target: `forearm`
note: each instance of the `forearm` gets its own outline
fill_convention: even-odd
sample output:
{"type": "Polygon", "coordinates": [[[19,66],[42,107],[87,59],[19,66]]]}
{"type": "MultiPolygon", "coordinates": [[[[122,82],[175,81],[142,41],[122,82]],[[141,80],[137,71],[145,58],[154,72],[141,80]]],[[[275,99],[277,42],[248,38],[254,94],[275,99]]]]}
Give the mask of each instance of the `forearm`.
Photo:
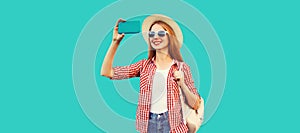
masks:
{"type": "Polygon", "coordinates": [[[112,42],[104,59],[101,70],[101,75],[104,76],[109,77],[107,78],[112,78],[114,75],[113,67],[112,66],[115,54],[118,47],[118,46],[123,38],[125,34],[119,34],[118,31],[118,26],[120,22],[124,22],[126,21],[122,19],[118,19],[118,21],[117,21],[113,31],[113,38],[112,42]]]}
{"type": "Polygon", "coordinates": [[[199,108],[201,100],[197,94],[195,96],[195,94],[191,92],[186,84],[183,84],[181,87],[181,89],[183,93],[184,94],[186,99],[189,106],[196,110],[197,109],[199,108]]]}
{"type": "Polygon", "coordinates": [[[112,76],[113,78],[113,71],[112,66],[115,54],[119,44],[113,41],[112,42],[112,43],[109,48],[104,59],[101,70],[101,75],[107,77],[111,78],[112,76]]]}

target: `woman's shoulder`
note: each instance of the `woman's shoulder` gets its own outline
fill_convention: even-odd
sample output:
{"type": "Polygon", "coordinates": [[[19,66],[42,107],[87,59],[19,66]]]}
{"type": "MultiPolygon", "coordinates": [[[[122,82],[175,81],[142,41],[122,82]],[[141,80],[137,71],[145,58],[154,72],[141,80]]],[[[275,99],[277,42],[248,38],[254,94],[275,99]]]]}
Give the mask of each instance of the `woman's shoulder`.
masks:
{"type": "Polygon", "coordinates": [[[182,67],[182,69],[189,70],[190,70],[190,67],[186,62],[182,61],[178,61],[178,62],[182,67]]]}

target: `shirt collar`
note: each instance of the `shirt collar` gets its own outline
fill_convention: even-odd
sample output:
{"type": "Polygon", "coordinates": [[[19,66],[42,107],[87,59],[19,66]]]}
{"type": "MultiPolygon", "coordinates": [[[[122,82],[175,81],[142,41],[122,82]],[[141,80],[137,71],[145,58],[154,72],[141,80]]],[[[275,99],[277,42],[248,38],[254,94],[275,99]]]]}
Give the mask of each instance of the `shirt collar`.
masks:
{"type": "MultiPolygon", "coordinates": [[[[178,67],[180,62],[178,60],[174,59],[173,60],[173,64],[172,65],[176,64],[178,67]]],[[[155,58],[155,57],[156,56],[152,57],[153,58],[149,61],[154,64],[155,58]]]]}

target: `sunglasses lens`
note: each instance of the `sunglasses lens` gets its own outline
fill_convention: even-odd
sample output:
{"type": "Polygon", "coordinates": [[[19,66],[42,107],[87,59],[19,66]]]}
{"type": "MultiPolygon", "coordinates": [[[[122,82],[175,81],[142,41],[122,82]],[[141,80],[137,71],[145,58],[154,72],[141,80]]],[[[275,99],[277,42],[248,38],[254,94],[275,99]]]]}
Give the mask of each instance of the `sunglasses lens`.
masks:
{"type": "Polygon", "coordinates": [[[155,36],[155,32],[153,31],[152,31],[148,33],[149,38],[150,37],[154,37],[155,36]]]}
{"type": "MultiPolygon", "coordinates": [[[[157,33],[159,37],[164,37],[166,35],[166,31],[158,31],[157,33]]],[[[152,31],[151,30],[148,34],[148,36],[152,38],[153,37],[155,36],[156,32],[152,31]]]]}
{"type": "Polygon", "coordinates": [[[158,36],[163,37],[167,34],[166,33],[165,31],[158,31],[158,36]]]}

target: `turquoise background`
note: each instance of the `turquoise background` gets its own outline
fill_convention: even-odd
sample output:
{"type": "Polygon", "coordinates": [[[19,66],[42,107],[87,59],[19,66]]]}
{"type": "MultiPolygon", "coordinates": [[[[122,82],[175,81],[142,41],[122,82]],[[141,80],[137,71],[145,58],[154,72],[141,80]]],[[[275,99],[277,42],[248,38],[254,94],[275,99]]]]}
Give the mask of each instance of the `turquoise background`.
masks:
{"type": "MultiPolygon", "coordinates": [[[[299,37],[300,33],[299,4],[296,0],[280,1],[260,1],[256,0],[248,1],[213,1],[215,0],[205,1],[186,0],[187,3],[191,4],[205,15],[217,32],[222,43],[227,63],[227,77],[226,88],[220,105],[214,116],[199,131],[204,133],[219,132],[299,132],[298,122],[299,118],[298,98],[300,86],[299,81],[300,69],[299,56],[300,44],[299,37]]],[[[1,64],[0,74],[1,78],[0,85],[0,132],[85,132],[90,133],[103,132],[93,125],[84,114],[79,105],[73,88],[72,73],[72,61],[75,45],[81,31],[94,14],[106,6],[114,2],[110,0],[102,1],[43,1],[10,1],[0,2],[1,23],[0,28],[0,60],[1,64]]],[[[131,113],[125,114],[129,118],[133,117],[131,113]]]]}

